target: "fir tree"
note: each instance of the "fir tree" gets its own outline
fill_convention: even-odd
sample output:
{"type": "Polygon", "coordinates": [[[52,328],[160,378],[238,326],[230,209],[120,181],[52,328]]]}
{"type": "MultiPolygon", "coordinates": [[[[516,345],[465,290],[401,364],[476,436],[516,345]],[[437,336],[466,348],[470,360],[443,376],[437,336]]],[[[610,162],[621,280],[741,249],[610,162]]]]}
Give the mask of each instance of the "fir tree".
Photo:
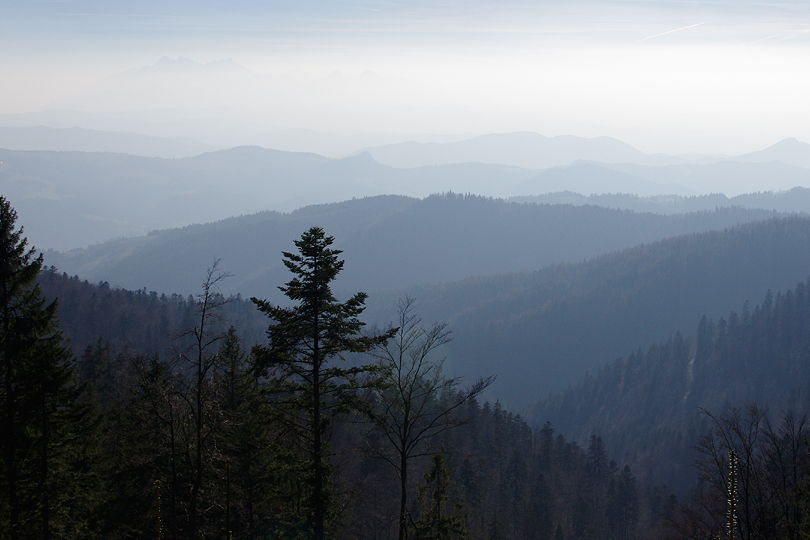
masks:
{"type": "Polygon", "coordinates": [[[288,510],[283,492],[286,470],[279,456],[284,453],[278,449],[285,444],[284,435],[279,432],[275,412],[264,398],[258,380],[250,370],[248,355],[243,352],[236,330],[230,327],[218,353],[222,371],[218,375],[217,384],[220,390],[222,413],[224,427],[216,444],[221,449],[222,457],[220,476],[224,484],[224,538],[258,538],[260,532],[277,529],[278,514],[288,510]]]}
{"type": "Polygon", "coordinates": [[[35,281],[43,265],[43,257],[30,248],[21,228],[15,228],[17,214],[6,199],[0,195],[0,442],[4,463],[1,474],[0,527],[12,540],[33,534],[38,537],[64,536],[75,537],[89,534],[87,517],[92,506],[92,476],[80,468],[92,465],[93,451],[86,445],[92,444],[94,423],[90,409],[73,377],[73,359],[65,347],[56,320],[57,301],[46,301],[35,281]]]}
{"type": "Polygon", "coordinates": [[[280,289],[293,303],[292,307],[277,306],[266,300],[251,299],[272,321],[267,332],[269,343],[254,350],[256,372],[269,377],[272,390],[283,395],[283,402],[292,413],[290,424],[296,428],[308,446],[307,480],[309,485],[308,506],[308,521],[315,539],[324,539],[330,502],[327,436],[331,419],[336,414],[361,405],[356,391],[370,385],[368,375],[377,371],[374,365],[357,365],[346,368],[335,365],[335,360],[345,360],[345,353],[363,353],[385,342],[394,332],[376,336],[361,335],[364,324],[357,318],[365,309],[366,293],[357,293],[345,302],[338,302],[332,293],[331,284],[343,268],[344,262],[339,259],[340,250],[331,249],[334,239],[317,226],[306,231],[295,243],[299,253],[283,252],[285,265],[295,276],[280,289]]]}

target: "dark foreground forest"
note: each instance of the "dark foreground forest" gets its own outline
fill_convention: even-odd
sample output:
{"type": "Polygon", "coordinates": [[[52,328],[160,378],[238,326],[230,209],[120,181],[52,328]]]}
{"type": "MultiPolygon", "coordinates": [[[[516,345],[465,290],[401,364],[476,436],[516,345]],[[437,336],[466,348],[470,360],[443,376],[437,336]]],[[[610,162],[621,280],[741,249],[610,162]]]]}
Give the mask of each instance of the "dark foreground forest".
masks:
{"type": "MultiPolygon", "coordinates": [[[[627,401],[640,392],[655,392],[649,380],[671,379],[666,373],[642,377],[656,353],[689,362],[688,347],[676,339],[617,364],[543,406],[585,444],[566,439],[551,423],[534,426],[483,396],[493,379],[457,380],[441,368],[445,349],[453,334],[445,324],[423,324],[413,299],[401,299],[395,326],[373,331],[362,323],[365,293],[338,300],[329,286],[343,269],[342,256],[323,229],[308,228],[281,257],[290,277],[280,288],[288,300],[282,305],[221,295],[219,287],[228,277],[217,262],[199,271],[200,289],[195,297],[167,296],[94,286],[43,267],[43,258],[27,245],[10,204],[0,197],[0,401],[3,466],[0,475],[0,530],[3,538],[262,538],[565,539],[710,538],[727,533],[727,498],[737,503],[732,528],[740,538],[801,538],[810,531],[805,420],[787,413],[778,418],[759,409],[724,409],[731,400],[764,396],[727,391],[697,429],[687,429],[689,417],[674,419],[671,429],[650,423],[650,430],[682,429],[669,454],[631,428],[643,429],[645,401],[627,401]],[[695,488],[677,499],[648,471],[698,447],[698,467],[676,462],[695,488]],[[632,404],[616,423],[610,415],[625,402],[632,404]],[[625,384],[602,386],[601,380],[618,376],[625,384]],[[647,446],[654,461],[635,459],[647,446]],[[67,338],[60,329],[57,313],[65,316],[67,338]],[[600,410],[589,400],[606,395],[600,410]],[[608,395],[620,388],[626,397],[608,395]]],[[[697,358],[725,359],[746,349],[744,334],[769,336],[757,350],[778,356],[784,348],[795,362],[810,348],[805,325],[805,286],[731,322],[701,323],[697,358]],[[784,328],[798,320],[787,334],[768,329],[769,320],[784,328]]],[[[691,391],[711,394],[711,389],[694,384],[691,391]]]]}
{"type": "MultiPolygon", "coordinates": [[[[632,538],[669,501],[641,494],[631,471],[610,461],[598,436],[584,449],[548,428],[536,431],[497,404],[480,403],[478,396],[491,379],[466,382],[447,377],[441,370],[441,348],[451,337],[443,324],[423,327],[409,299],[400,304],[400,326],[373,335],[362,330],[363,292],[339,303],[328,287],[344,264],[321,229],[311,228],[296,242],[297,252],[283,254],[293,277],[282,289],[292,302],[282,307],[254,298],[255,307],[269,316],[266,344],[248,350],[240,344],[239,330],[224,317],[235,313],[217,287],[227,276],[214,264],[204,275],[200,294],[190,299],[134,294],[128,298],[160,306],[159,328],[185,324],[185,330],[173,333],[174,355],[144,354],[97,339],[75,358],[57,325],[57,301],[46,300],[37,282],[44,261],[26,243],[9,203],[2,199],[0,223],[2,246],[2,448],[4,459],[0,521],[5,538],[519,538],[601,536],[632,538]]],[[[76,309],[109,297],[109,287],[100,287],[87,298],[70,298],[76,309]]],[[[131,318],[129,325],[148,340],[156,320],[131,318]]],[[[43,273],[45,283],[59,276],[43,273]]]]}

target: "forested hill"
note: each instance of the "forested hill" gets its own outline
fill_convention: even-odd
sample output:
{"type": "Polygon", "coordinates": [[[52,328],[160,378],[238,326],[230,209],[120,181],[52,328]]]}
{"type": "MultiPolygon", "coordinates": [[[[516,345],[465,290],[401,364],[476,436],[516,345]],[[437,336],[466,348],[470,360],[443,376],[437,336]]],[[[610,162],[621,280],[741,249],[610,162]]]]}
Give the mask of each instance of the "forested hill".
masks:
{"type": "Polygon", "coordinates": [[[257,147],[239,147],[180,159],[166,159],[97,152],[60,152],[0,150],[0,191],[14,203],[32,241],[42,248],[69,249],[124,236],[144,234],[151,230],[206,222],[266,210],[289,211],[304,205],[333,202],[355,197],[392,193],[415,196],[426,196],[437,191],[460,190],[499,196],[536,192],[539,188],[533,171],[506,166],[481,164],[465,164],[407,169],[396,169],[379,164],[366,154],[339,159],[332,159],[310,153],[281,151],[257,147]]]}
{"type": "Polygon", "coordinates": [[[509,203],[477,196],[439,195],[424,199],[384,196],[309,207],[287,214],[269,212],[229,219],[214,223],[156,232],[144,237],[115,241],[67,253],[48,253],[46,258],[63,272],[132,289],[146,289],[187,294],[196,292],[197,282],[186,277],[207,267],[215,257],[222,258],[223,268],[234,275],[223,285],[225,292],[264,297],[278,294],[275,287],[286,279],[286,271],[279,259],[280,252],[291,248],[291,240],[312,225],[322,226],[336,238],[336,246],[344,251],[348,263],[335,288],[346,293],[362,290],[372,293],[422,283],[450,282],[471,276],[534,270],[549,264],[580,261],[593,256],[676,235],[724,228],[773,216],[767,211],[732,208],[694,214],[665,216],[599,208],[509,203]]]}
{"type": "MultiPolygon", "coordinates": [[[[810,269],[810,219],[786,218],[739,226],[725,231],[682,236],[599,257],[585,263],[560,265],[531,273],[473,279],[441,286],[412,288],[402,292],[415,297],[420,311],[427,320],[447,320],[455,335],[448,354],[455,372],[464,375],[495,373],[498,377],[492,392],[512,404],[530,404],[551,391],[560,391],[583,375],[638,347],[646,347],[679,330],[688,331],[702,314],[717,317],[761,296],[769,289],[786,289],[805,277],[810,269]]],[[[385,319],[384,312],[396,299],[379,295],[370,298],[372,319],[385,319]]]]}
{"type": "MultiPolygon", "coordinates": [[[[178,344],[178,336],[192,328],[196,322],[197,313],[196,298],[174,294],[169,295],[143,290],[133,291],[111,287],[105,282],[93,284],[57,271],[52,268],[39,273],[38,281],[45,297],[58,300],[58,314],[60,325],[74,354],[80,357],[87,347],[103,342],[119,353],[154,354],[163,355],[170,354],[178,344]]],[[[254,304],[240,297],[233,297],[223,307],[222,315],[226,322],[239,328],[241,335],[247,346],[263,341],[267,323],[266,318],[257,311],[254,304]]],[[[199,282],[203,281],[205,268],[198,272],[199,282]]]]}
{"type": "MultiPolygon", "coordinates": [[[[294,342],[296,350],[329,350],[311,370],[295,366],[300,376],[263,363],[290,334],[248,354],[247,336],[253,329],[255,306],[238,298],[223,305],[216,289],[220,274],[214,268],[202,276],[201,295],[191,298],[111,289],[107,283],[93,285],[41,267],[41,259],[32,257],[19,233],[3,227],[3,271],[8,320],[2,335],[14,369],[5,371],[4,415],[16,423],[0,439],[18,475],[3,475],[3,481],[14,489],[2,490],[0,530],[38,538],[315,538],[312,508],[320,496],[329,510],[321,519],[328,538],[392,538],[399,529],[409,537],[517,539],[661,537],[665,523],[659,517],[674,508],[667,494],[638,485],[630,468],[612,461],[597,436],[583,446],[569,441],[549,427],[537,431],[500,405],[477,400],[486,379],[471,388],[441,374],[428,340],[432,330],[415,323],[391,340],[387,355],[376,349],[379,365],[341,368],[342,354],[384,344],[380,337],[357,337],[356,301],[315,303],[316,322],[296,304],[287,311],[300,336],[312,336],[301,324],[312,325],[318,338],[294,342]],[[420,355],[413,379],[397,378],[411,352],[420,355]],[[311,469],[322,470],[329,493],[313,488],[311,469]],[[79,352],[74,359],[54,329],[60,325],[79,352]],[[311,396],[303,384],[318,379],[325,399],[311,396]],[[322,421],[310,422],[310,407],[323,413],[322,421]],[[60,300],[58,313],[50,310],[48,297],[60,300]],[[413,428],[400,437],[393,430],[402,424],[413,428]],[[175,344],[167,340],[179,330],[185,334],[175,344]]],[[[313,227],[297,246],[307,269],[320,262],[325,272],[295,271],[295,279],[312,280],[302,288],[318,298],[342,265],[325,240],[313,255],[311,237],[324,238],[322,230],[313,227]]],[[[16,216],[0,197],[0,221],[13,226],[16,216]]],[[[274,357],[304,365],[308,361],[287,351],[274,357]]]]}
{"type": "Polygon", "coordinates": [[[782,414],[792,410],[797,418],[810,411],[810,283],[808,279],[787,292],[766,295],[761,304],[753,309],[745,308],[718,320],[704,317],[690,329],[690,338],[678,333],[645,350],[639,350],[604,367],[595,376],[586,378],[559,395],[544,401],[537,407],[534,417],[539,422],[549,420],[564,432],[584,441],[593,433],[603,434],[607,447],[622,460],[632,463],[640,474],[664,479],[683,490],[695,484],[696,472],[691,468],[697,455],[695,448],[711,422],[699,409],[706,409],[718,417],[727,414],[730,407],[744,409],[753,403],[772,412],[771,420],[776,427],[782,414]]]}
{"type": "MultiPolygon", "coordinates": [[[[807,275],[810,263],[810,219],[788,218],[749,224],[724,231],[682,236],[596,258],[584,263],[557,265],[539,271],[471,279],[438,286],[404,288],[370,295],[364,321],[384,327],[392,321],[398,298],[406,293],[416,298],[416,308],[426,321],[447,321],[455,337],[448,347],[448,364],[455,374],[470,377],[492,374],[499,376],[490,393],[510,404],[528,406],[551,391],[560,391],[586,373],[636,348],[648,346],[678,330],[689,331],[702,314],[717,317],[763,295],[767,289],[786,289],[807,275]]],[[[163,312],[187,313],[190,309],[187,299],[100,288],[54,274],[49,294],[62,297],[62,323],[75,343],[87,344],[98,337],[124,343],[159,343],[152,350],[165,350],[171,340],[161,337],[163,312]],[[151,328],[152,338],[133,338],[141,324],[151,328]],[[110,330],[95,335],[96,327],[110,330]],[[86,316],[92,322],[79,323],[86,316]]],[[[261,339],[265,322],[258,318],[252,303],[233,304],[237,321],[254,330],[242,332],[246,340],[261,339]]],[[[352,250],[345,251],[345,274],[362,265],[352,250]]],[[[398,269],[374,264],[365,272],[378,271],[398,269]]],[[[279,286],[286,277],[280,274],[266,286],[279,286]]],[[[178,250],[176,261],[188,261],[184,253],[178,250]]],[[[209,260],[200,260],[199,276],[209,260]]],[[[201,280],[186,280],[189,289],[201,280]]],[[[385,199],[399,205],[400,199],[385,199]]],[[[277,252],[265,256],[279,258],[277,252]]],[[[178,314],[172,320],[185,320],[178,314]]]]}
{"type": "Polygon", "coordinates": [[[729,197],[721,193],[691,196],[667,195],[660,195],[644,197],[626,193],[610,193],[585,195],[567,191],[531,196],[512,197],[509,201],[529,203],[552,204],[590,205],[644,212],[671,214],[714,210],[721,207],[738,207],[764,209],[792,213],[810,213],[810,188],[796,187],[786,191],[751,193],[729,197]]]}

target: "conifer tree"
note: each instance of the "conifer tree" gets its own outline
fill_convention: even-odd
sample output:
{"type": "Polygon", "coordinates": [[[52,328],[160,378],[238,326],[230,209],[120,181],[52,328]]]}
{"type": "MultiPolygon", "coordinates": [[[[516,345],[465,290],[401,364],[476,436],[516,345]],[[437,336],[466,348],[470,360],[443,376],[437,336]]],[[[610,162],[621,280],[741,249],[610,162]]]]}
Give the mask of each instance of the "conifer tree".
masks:
{"type": "Polygon", "coordinates": [[[288,307],[275,305],[266,300],[251,299],[272,321],[267,332],[269,343],[254,350],[256,373],[268,376],[273,391],[279,393],[291,413],[289,421],[306,443],[308,454],[306,477],[309,485],[308,504],[308,522],[314,537],[319,540],[325,537],[331,499],[329,487],[328,440],[330,421],[336,414],[361,405],[356,391],[376,383],[368,376],[378,370],[374,365],[354,365],[350,367],[338,367],[336,360],[345,360],[345,353],[364,353],[383,343],[393,335],[393,330],[375,337],[360,334],[364,324],[357,318],[365,309],[366,293],[359,292],[344,302],[337,301],[332,292],[331,285],[343,268],[344,261],[339,259],[341,251],[330,248],[335,239],[327,235],[321,227],[311,227],[295,243],[299,253],[283,252],[283,262],[295,277],[279,288],[294,305],[288,307]]]}
{"type": "Polygon", "coordinates": [[[425,475],[425,484],[420,491],[420,498],[424,508],[419,520],[415,524],[415,539],[420,540],[460,540],[468,537],[467,532],[464,526],[464,519],[459,510],[458,504],[453,508],[448,508],[450,477],[443,455],[438,453],[433,456],[431,468],[425,475]]]}
{"type": "Polygon", "coordinates": [[[188,513],[184,493],[189,493],[190,452],[185,451],[192,426],[184,412],[186,408],[180,389],[180,376],[172,372],[170,365],[155,356],[147,357],[138,356],[128,360],[133,378],[122,401],[108,412],[111,424],[106,437],[111,494],[105,506],[109,528],[104,531],[108,537],[145,537],[153,530],[156,519],[160,519],[163,538],[170,540],[192,536],[184,527],[184,517],[188,513]]]}
{"type": "Polygon", "coordinates": [[[235,327],[230,327],[218,352],[221,371],[217,381],[222,406],[223,427],[216,443],[221,452],[220,476],[224,486],[224,538],[258,538],[260,533],[277,528],[272,521],[285,511],[283,491],[285,469],[279,457],[278,447],[284,444],[284,437],[279,433],[274,411],[264,398],[258,380],[250,370],[248,355],[243,352],[235,327]]]}
{"type": "Polygon", "coordinates": [[[89,408],[82,400],[81,388],[74,382],[72,360],[57,326],[55,301],[47,302],[35,281],[43,265],[43,257],[30,248],[21,228],[16,228],[17,214],[6,199],[0,195],[0,444],[4,465],[0,475],[0,526],[11,540],[33,534],[38,537],[64,536],[77,537],[88,533],[82,516],[92,504],[83,490],[89,480],[78,468],[82,444],[92,438],[91,433],[80,431],[93,426],[89,408]],[[73,504],[81,504],[85,508],[74,508],[73,504]]]}

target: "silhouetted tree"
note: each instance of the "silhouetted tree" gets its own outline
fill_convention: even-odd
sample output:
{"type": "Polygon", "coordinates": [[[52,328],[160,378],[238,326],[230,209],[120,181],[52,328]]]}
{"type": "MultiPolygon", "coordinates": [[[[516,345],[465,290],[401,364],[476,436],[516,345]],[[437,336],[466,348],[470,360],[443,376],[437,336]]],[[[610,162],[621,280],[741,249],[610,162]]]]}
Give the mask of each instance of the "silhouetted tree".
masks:
{"type": "Polygon", "coordinates": [[[206,455],[218,424],[218,407],[210,380],[217,362],[217,346],[226,336],[222,323],[220,309],[228,302],[219,291],[219,285],[229,275],[219,270],[219,262],[217,258],[207,270],[201,289],[196,298],[197,315],[193,328],[188,329],[182,336],[190,339],[191,344],[188,350],[179,356],[192,366],[190,395],[185,400],[189,407],[193,420],[193,459],[192,482],[189,503],[189,532],[194,537],[201,536],[204,520],[200,508],[200,494],[207,472],[206,467],[210,457],[206,455]]]}
{"type": "Polygon", "coordinates": [[[399,304],[396,335],[378,349],[377,354],[380,359],[384,386],[376,392],[380,412],[372,411],[371,419],[381,429],[394,451],[393,460],[385,451],[378,454],[396,470],[399,477],[400,496],[399,517],[399,540],[406,538],[408,529],[408,476],[410,461],[415,458],[433,454],[427,445],[431,438],[464,422],[463,416],[457,414],[460,407],[483,392],[492,381],[492,377],[479,379],[467,389],[459,390],[460,379],[446,376],[442,371],[443,361],[434,357],[438,350],[451,339],[446,324],[438,324],[425,328],[413,310],[414,300],[406,297],[399,304]]]}
{"type": "Polygon", "coordinates": [[[742,539],[767,538],[799,539],[806,524],[803,496],[808,467],[806,418],[785,413],[776,426],[772,425],[766,412],[754,404],[744,409],[731,408],[721,414],[704,411],[712,423],[712,431],[702,439],[698,447],[700,457],[697,463],[701,480],[700,488],[681,510],[681,517],[675,523],[677,530],[700,534],[742,539]]]}
{"type": "Polygon", "coordinates": [[[335,360],[345,360],[343,354],[366,352],[383,343],[393,335],[393,330],[377,336],[361,335],[364,324],[357,318],[365,309],[366,293],[357,293],[345,302],[337,302],[331,290],[331,284],[343,268],[344,262],[338,258],[341,252],[330,247],[335,240],[318,227],[313,227],[303,233],[300,239],[295,241],[298,253],[283,252],[285,265],[295,276],[280,289],[293,303],[292,307],[278,306],[266,300],[250,299],[272,320],[267,333],[269,344],[254,348],[256,372],[269,377],[272,391],[284,394],[283,404],[288,405],[291,413],[290,420],[307,442],[309,448],[308,481],[310,489],[308,500],[309,519],[315,539],[324,539],[331,498],[328,483],[329,477],[327,436],[331,419],[335,414],[360,405],[357,390],[376,383],[366,376],[380,371],[376,365],[355,365],[347,368],[335,366],[335,360]]]}
{"type": "Polygon", "coordinates": [[[62,335],[57,326],[55,301],[46,301],[35,282],[44,259],[28,246],[22,229],[15,226],[17,215],[6,199],[0,195],[0,446],[3,458],[3,468],[1,473],[0,526],[8,538],[65,536],[78,537],[88,534],[86,519],[94,503],[87,491],[93,488],[79,464],[83,457],[87,462],[84,467],[93,466],[93,456],[84,445],[92,442],[95,422],[91,410],[73,376],[72,356],[63,344],[62,335]]]}

